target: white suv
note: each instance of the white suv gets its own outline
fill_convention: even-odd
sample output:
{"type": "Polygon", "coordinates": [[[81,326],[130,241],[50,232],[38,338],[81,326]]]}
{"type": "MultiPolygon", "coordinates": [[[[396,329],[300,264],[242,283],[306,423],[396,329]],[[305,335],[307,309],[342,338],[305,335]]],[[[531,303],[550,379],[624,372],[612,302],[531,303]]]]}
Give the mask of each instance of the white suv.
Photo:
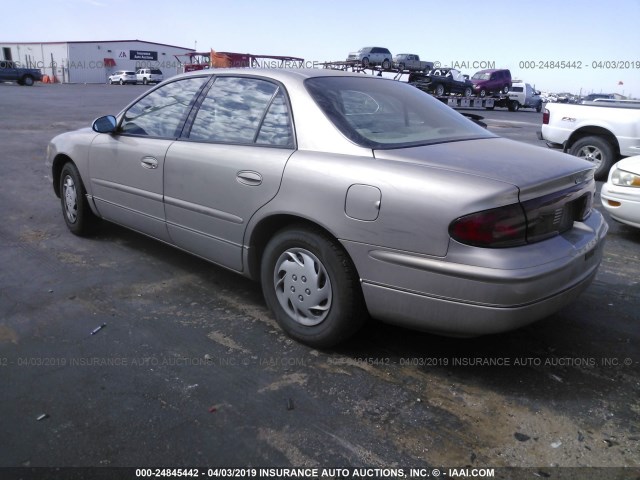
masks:
{"type": "Polygon", "coordinates": [[[377,47],[364,47],[358,51],[349,53],[347,61],[351,61],[355,60],[361,63],[362,66],[366,68],[372,65],[381,65],[383,69],[389,69],[392,65],[392,54],[387,48],[377,47]]]}
{"type": "Polygon", "coordinates": [[[146,85],[146,84],[151,83],[158,83],[163,81],[163,75],[161,70],[155,69],[144,68],[136,70],[136,75],[137,81],[142,83],[146,85]]]}
{"type": "Polygon", "coordinates": [[[120,70],[115,72],[108,77],[108,83],[111,84],[118,83],[121,85],[128,83],[132,84],[136,84],[137,80],[135,72],[131,71],[120,70]]]}

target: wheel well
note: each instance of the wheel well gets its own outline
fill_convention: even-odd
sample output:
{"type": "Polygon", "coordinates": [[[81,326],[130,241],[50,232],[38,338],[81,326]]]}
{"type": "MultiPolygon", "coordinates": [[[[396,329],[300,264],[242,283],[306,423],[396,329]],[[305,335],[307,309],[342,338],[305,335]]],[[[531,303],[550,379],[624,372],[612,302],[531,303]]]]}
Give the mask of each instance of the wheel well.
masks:
{"type": "Polygon", "coordinates": [[[247,271],[250,278],[255,279],[260,279],[260,266],[263,253],[267,244],[274,234],[285,227],[293,225],[306,226],[316,230],[320,230],[333,238],[337,238],[331,232],[314,222],[305,218],[293,215],[281,214],[266,218],[259,222],[253,230],[250,239],[248,243],[249,247],[247,271]]]}
{"type": "Polygon", "coordinates": [[[61,172],[64,166],[68,162],[73,162],[71,158],[66,155],[62,154],[58,154],[53,160],[52,169],[52,173],[53,185],[56,196],[60,198],[60,178],[61,172]]]}
{"type": "Polygon", "coordinates": [[[608,130],[602,127],[590,126],[588,127],[584,127],[577,130],[572,134],[566,144],[566,150],[568,151],[575,142],[582,138],[589,136],[599,136],[604,138],[613,148],[616,155],[619,155],[619,146],[617,138],[608,130]]]}

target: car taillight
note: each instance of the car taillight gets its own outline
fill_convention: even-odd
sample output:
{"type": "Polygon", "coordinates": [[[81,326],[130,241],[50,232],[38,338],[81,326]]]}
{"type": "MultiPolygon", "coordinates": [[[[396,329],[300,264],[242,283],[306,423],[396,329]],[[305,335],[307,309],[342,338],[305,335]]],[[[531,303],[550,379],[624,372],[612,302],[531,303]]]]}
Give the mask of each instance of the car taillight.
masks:
{"type": "Polygon", "coordinates": [[[572,228],[575,221],[584,221],[591,213],[593,198],[594,181],[592,180],[576,186],[551,194],[520,203],[478,212],[458,218],[450,224],[449,233],[454,240],[468,245],[489,248],[498,248],[518,246],[538,242],[557,235],[572,228]]]}
{"type": "Polygon", "coordinates": [[[507,206],[486,210],[461,217],[452,222],[449,228],[449,233],[452,238],[462,243],[474,246],[496,248],[522,245],[526,244],[526,228],[527,224],[524,212],[520,204],[513,204],[507,206]]]}
{"type": "Polygon", "coordinates": [[[546,124],[545,125],[549,124],[550,118],[550,111],[547,109],[545,109],[543,113],[543,115],[542,124],[546,124]]]}

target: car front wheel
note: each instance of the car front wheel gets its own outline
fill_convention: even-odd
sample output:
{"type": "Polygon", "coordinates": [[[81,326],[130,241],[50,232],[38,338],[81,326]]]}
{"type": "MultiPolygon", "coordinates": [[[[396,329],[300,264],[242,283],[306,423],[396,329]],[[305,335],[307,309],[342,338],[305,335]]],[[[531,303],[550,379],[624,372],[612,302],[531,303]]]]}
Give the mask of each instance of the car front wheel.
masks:
{"type": "Polygon", "coordinates": [[[366,57],[362,59],[362,65],[365,69],[366,68],[369,66],[369,58],[366,57]]]}
{"type": "Polygon", "coordinates": [[[338,241],[319,230],[299,226],[280,231],[268,243],[263,254],[261,266],[261,282],[266,302],[282,329],[291,337],[310,346],[321,348],[331,347],[345,340],[356,332],[364,322],[365,310],[357,273],[350,259],[338,241]]]}
{"type": "Polygon", "coordinates": [[[124,85],[124,83],[123,79],[120,79],[119,82],[120,85],[124,85]]]}
{"type": "Polygon", "coordinates": [[[593,163],[595,168],[594,176],[597,180],[606,178],[614,160],[614,151],[611,145],[604,138],[597,136],[588,136],[580,139],[573,144],[569,150],[569,153],[583,159],[587,160],[593,163]]]}
{"type": "Polygon", "coordinates": [[[61,172],[60,181],[60,195],[63,214],[67,226],[72,233],[80,236],[87,235],[95,225],[97,219],[89,207],[86,197],[86,192],[83,185],[77,167],[70,162],[65,164],[61,172]]]}
{"type": "Polygon", "coordinates": [[[467,87],[464,89],[463,96],[466,97],[471,97],[472,93],[472,91],[471,87],[467,87]]]}
{"type": "Polygon", "coordinates": [[[443,85],[441,84],[437,84],[434,90],[436,96],[443,96],[445,92],[445,89],[443,85]]]}
{"type": "Polygon", "coordinates": [[[388,59],[384,59],[382,63],[382,67],[384,70],[388,70],[390,68],[391,64],[391,63],[388,59]]]}
{"type": "Polygon", "coordinates": [[[146,77],[144,77],[142,83],[145,85],[149,84],[148,83],[148,81],[146,77]]]}

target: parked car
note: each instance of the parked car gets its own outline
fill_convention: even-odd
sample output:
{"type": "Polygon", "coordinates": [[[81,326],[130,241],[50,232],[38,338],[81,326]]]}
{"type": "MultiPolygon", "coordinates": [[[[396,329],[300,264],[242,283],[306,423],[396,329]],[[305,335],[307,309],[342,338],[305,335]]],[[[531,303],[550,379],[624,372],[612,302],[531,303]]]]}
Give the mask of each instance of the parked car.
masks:
{"type": "Polygon", "coordinates": [[[469,98],[472,94],[473,90],[473,83],[460,72],[458,70],[450,68],[439,68],[430,71],[427,75],[417,74],[410,75],[409,83],[424,91],[433,93],[437,96],[455,94],[459,94],[469,98]]]}
{"type": "Polygon", "coordinates": [[[42,74],[39,68],[24,68],[12,61],[4,60],[0,60],[0,82],[16,82],[18,85],[31,86],[37,81],[42,81],[42,74]]]}
{"type": "Polygon", "coordinates": [[[583,104],[586,103],[594,101],[598,99],[613,99],[615,98],[613,94],[589,94],[580,100],[579,103],[583,104]]]}
{"type": "Polygon", "coordinates": [[[116,116],[101,116],[88,128],[56,136],[46,149],[55,193],[60,197],[63,217],[71,233],[87,235],[97,217],[128,227],[261,282],[266,302],[285,333],[316,348],[332,346],[353,334],[369,315],[384,321],[448,335],[475,336],[513,329],[547,316],[573,300],[591,283],[600,262],[607,225],[592,205],[595,186],[590,163],[574,157],[498,137],[431,96],[407,84],[375,76],[327,70],[224,69],[193,72],[173,77],[141,95],[116,116]]]}
{"type": "Polygon", "coordinates": [[[158,69],[153,69],[145,68],[143,69],[138,69],[136,72],[136,77],[137,81],[144,84],[153,83],[159,83],[163,81],[163,75],[162,71],[158,69]]]}
{"type": "Polygon", "coordinates": [[[539,91],[535,90],[530,84],[523,82],[513,82],[508,94],[509,100],[509,105],[508,107],[510,111],[517,111],[521,108],[530,108],[534,109],[538,112],[541,112],[543,102],[539,91]]]}
{"type": "Polygon", "coordinates": [[[480,97],[484,97],[488,94],[497,93],[507,94],[512,84],[512,80],[510,70],[506,69],[488,69],[477,72],[470,78],[474,85],[474,93],[480,97]]]}
{"type": "Polygon", "coordinates": [[[541,129],[538,133],[538,138],[546,141],[549,147],[559,149],[590,161],[595,169],[595,179],[606,179],[612,165],[622,157],[640,155],[640,132],[637,127],[640,123],[640,103],[633,101],[624,101],[612,102],[607,99],[586,104],[566,104],[560,103],[546,104],[541,129]]]}
{"type": "Polygon", "coordinates": [[[601,193],[602,206],[606,209],[613,219],[625,224],[638,228],[640,228],[640,156],[632,156],[624,159],[616,163],[609,172],[608,181],[602,186],[601,193]]]}
{"type": "Polygon", "coordinates": [[[118,83],[122,85],[129,83],[130,84],[137,84],[137,79],[135,71],[129,71],[121,70],[115,72],[108,77],[108,83],[111,84],[118,83]]]}
{"type": "Polygon", "coordinates": [[[391,68],[393,58],[391,53],[387,48],[379,47],[364,47],[358,51],[349,53],[346,61],[357,61],[365,68],[370,66],[379,65],[384,69],[388,69],[391,68]]]}
{"type": "Polygon", "coordinates": [[[393,63],[394,67],[400,70],[419,71],[430,71],[433,67],[433,62],[421,61],[419,56],[415,54],[398,54],[393,57],[393,63]]]}

